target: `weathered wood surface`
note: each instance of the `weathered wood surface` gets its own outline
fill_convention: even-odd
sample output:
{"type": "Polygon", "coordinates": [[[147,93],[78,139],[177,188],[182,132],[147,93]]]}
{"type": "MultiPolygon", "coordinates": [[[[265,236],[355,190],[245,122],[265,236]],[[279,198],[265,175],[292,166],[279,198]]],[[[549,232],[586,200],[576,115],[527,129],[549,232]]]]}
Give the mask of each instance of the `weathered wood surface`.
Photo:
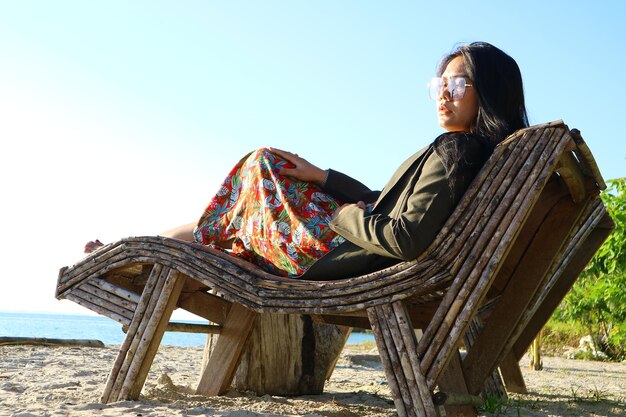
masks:
{"type": "MultiPolygon", "coordinates": [[[[232,345],[238,350],[245,340],[252,324],[231,323],[230,316],[242,311],[251,317],[258,313],[310,314],[317,320],[353,326],[372,326],[399,415],[435,416],[432,393],[447,368],[456,365],[470,395],[476,393],[496,366],[519,352],[553,309],[553,300],[563,296],[584,265],[578,259],[589,259],[612,227],[597,193],[605,186],[589,150],[579,134],[558,121],[518,131],[498,146],[432,244],[417,260],[358,277],[333,281],[315,282],[276,277],[227,254],[196,245],[158,237],[128,238],[101,248],[75,265],[60,271],[57,288],[57,298],[69,298],[121,322],[129,322],[129,346],[123,345],[121,351],[133,352],[135,340],[141,337],[133,327],[151,303],[144,302],[145,292],[159,293],[145,272],[146,265],[170,269],[186,277],[177,304],[223,327],[219,340],[239,326],[232,345]],[[464,359],[458,359],[458,349],[470,324],[480,314],[486,320],[464,359]],[[96,279],[110,283],[121,291],[91,287],[96,279]],[[423,337],[417,342],[413,333],[413,327],[423,327],[423,337]],[[507,318],[509,304],[514,305],[514,314],[507,318]],[[597,226],[603,218],[606,225],[597,226]]],[[[206,385],[212,375],[221,374],[213,388],[203,387],[202,392],[222,393],[241,352],[232,352],[225,366],[207,366],[201,385],[206,385]]],[[[124,385],[124,393],[138,394],[142,381],[124,385]]],[[[123,374],[129,371],[116,362],[117,373],[123,374]]],[[[116,383],[113,398],[123,398],[116,383]]]]}
{"type": "MultiPolygon", "coordinates": [[[[506,401],[508,397],[503,381],[498,369],[494,369],[492,373],[486,379],[481,393],[484,397],[493,396],[500,398],[502,401],[506,401]]],[[[481,332],[483,325],[479,317],[475,317],[472,321],[467,331],[464,336],[464,345],[467,351],[472,349],[481,332]]],[[[463,382],[460,386],[461,390],[455,388],[454,392],[461,392],[464,394],[470,394],[467,383],[466,378],[463,377],[463,382]]],[[[464,376],[467,373],[463,371],[461,361],[459,360],[455,370],[456,373],[464,376]]],[[[450,372],[449,365],[445,372],[450,372]]],[[[466,352],[463,352],[463,357],[466,357],[466,352]]]]}
{"type": "Polygon", "coordinates": [[[389,385],[393,395],[395,405],[399,416],[419,416],[434,417],[438,414],[432,398],[431,389],[427,386],[425,377],[416,351],[417,341],[404,304],[399,301],[391,305],[383,305],[368,309],[368,314],[389,385]]]}
{"type": "Polygon", "coordinates": [[[137,399],[140,393],[170,317],[174,309],[185,279],[176,271],[160,265],[155,265],[139,302],[138,306],[105,387],[105,391],[102,397],[102,401],[107,403],[125,399],[137,399]]]}
{"type": "MultiPolygon", "coordinates": [[[[332,370],[345,342],[345,334],[337,326],[326,324],[316,323],[309,315],[279,314],[258,314],[248,337],[244,342],[240,358],[234,363],[236,367],[231,384],[234,389],[254,392],[258,395],[302,395],[321,394],[327,376],[332,370]]],[[[208,337],[204,355],[210,360],[213,348],[219,341],[220,335],[208,337]]],[[[216,371],[208,367],[211,377],[216,380],[216,371]]],[[[224,363],[224,359],[220,359],[219,363],[224,363]]]]}
{"type": "Polygon", "coordinates": [[[435,404],[440,405],[445,405],[446,417],[470,417],[477,416],[474,407],[482,405],[482,399],[478,396],[471,396],[468,392],[461,366],[461,355],[458,353],[452,356],[438,383],[439,392],[435,393],[433,397],[435,404]]]}
{"type": "Polygon", "coordinates": [[[234,375],[244,344],[247,339],[257,315],[258,314],[238,304],[233,305],[224,324],[224,331],[220,334],[208,360],[205,366],[198,386],[196,392],[200,394],[212,396],[223,394],[229,387],[234,375]]]}
{"type": "Polygon", "coordinates": [[[70,346],[93,347],[100,348],[106,346],[101,340],[87,339],[66,339],[50,338],[28,337],[0,337],[0,346],[15,345],[30,345],[53,346],[70,346]]]}
{"type": "Polygon", "coordinates": [[[471,394],[477,394],[482,390],[484,381],[502,359],[501,355],[505,352],[504,347],[528,308],[535,294],[541,291],[545,274],[549,269],[561,249],[563,243],[570,232],[572,225],[572,219],[577,219],[585,205],[575,205],[569,196],[564,196],[545,217],[517,266],[512,276],[505,292],[481,331],[481,336],[472,347],[464,361],[463,365],[472,379],[467,383],[471,394]]]}
{"type": "MultiPolygon", "coordinates": [[[[561,241],[567,243],[553,256],[542,274],[530,275],[541,280],[538,290],[526,300],[527,308],[517,316],[516,324],[507,329],[508,337],[496,336],[500,339],[489,346],[492,355],[489,360],[493,363],[506,364],[502,369],[507,389],[512,392],[525,392],[525,387],[517,364],[534,339],[572,285],[587,263],[613,228],[613,222],[607,214],[600,200],[596,198],[588,203],[580,203],[580,214],[570,231],[570,235],[561,241]],[[494,351],[495,345],[499,345],[498,354],[494,351]]],[[[512,320],[513,314],[509,308],[493,313],[498,317],[506,310],[507,320],[512,320]]],[[[558,228],[548,229],[547,234],[558,233],[558,228]]],[[[550,250],[548,245],[542,248],[547,254],[550,250]]],[[[533,264],[546,257],[542,257],[538,260],[532,259],[533,264]]],[[[529,271],[521,267],[527,277],[529,271]]],[[[558,216],[565,216],[561,210],[558,216]]],[[[510,291],[518,296],[519,292],[510,291]]],[[[498,321],[503,319],[495,318],[494,322],[498,321]]],[[[483,365],[483,361],[475,359],[483,365]]],[[[501,305],[507,305],[504,300],[501,305]]]]}
{"type": "Polygon", "coordinates": [[[528,392],[519,364],[519,359],[515,357],[512,353],[509,353],[499,365],[500,374],[505,385],[506,391],[511,393],[528,394],[528,392]]]}
{"type": "Polygon", "coordinates": [[[193,333],[218,334],[221,332],[222,328],[221,326],[213,325],[204,325],[202,324],[188,323],[171,322],[167,324],[166,331],[172,332],[193,333]]]}
{"type": "Polygon", "coordinates": [[[598,198],[594,203],[589,214],[581,219],[582,221],[574,235],[565,249],[561,259],[557,259],[549,275],[549,279],[542,292],[532,301],[532,307],[527,310],[524,325],[518,326],[513,334],[510,349],[519,361],[528,348],[535,336],[547,322],[555,309],[570,289],[581,272],[597,250],[615,227],[602,202],[598,198]]]}

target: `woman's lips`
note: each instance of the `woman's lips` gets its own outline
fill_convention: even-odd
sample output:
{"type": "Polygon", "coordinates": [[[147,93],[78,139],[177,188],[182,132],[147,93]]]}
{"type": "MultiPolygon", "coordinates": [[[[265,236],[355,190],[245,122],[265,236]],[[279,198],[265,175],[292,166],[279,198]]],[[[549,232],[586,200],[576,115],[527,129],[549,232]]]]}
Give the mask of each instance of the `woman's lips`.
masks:
{"type": "Polygon", "coordinates": [[[438,106],[438,113],[443,114],[448,114],[452,112],[444,106],[443,105],[439,105],[441,106],[438,106]]]}

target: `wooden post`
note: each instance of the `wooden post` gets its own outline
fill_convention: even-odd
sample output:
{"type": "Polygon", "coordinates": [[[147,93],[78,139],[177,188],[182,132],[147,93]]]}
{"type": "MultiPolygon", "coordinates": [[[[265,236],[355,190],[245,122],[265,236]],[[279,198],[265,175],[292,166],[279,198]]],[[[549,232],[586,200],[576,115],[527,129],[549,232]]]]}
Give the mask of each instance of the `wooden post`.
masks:
{"type": "Polygon", "coordinates": [[[231,306],[215,347],[202,373],[201,378],[196,393],[203,395],[212,396],[223,394],[229,387],[240,358],[241,352],[251,330],[257,314],[250,310],[236,303],[231,306]]]}
{"type": "MultiPolygon", "coordinates": [[[[450,393],[456,394],[469,395],[465,382],[461,366],[460,354],[457,353],[453,355],[446,368],[441,375],[441,379],[439,382],[439,389],[447,394],[450,393]]],[[[446,417],[476,417],[476,412],[473,406],[469,405],[445,405],[446,417]]]]}
{"type": "Polygon", "coordinates": [[[532,356],[530,364],[530,369],[533,370],[538,371],[543,369],[543,366],[541,358],[541,330],[537,335],[532,344],[532,356]]]}
{"type": "MultiPolygon", "coordinates": [[[[504,384],[497,367],[486,380],[482,392],[483,399],[489,396],[496,396],[504,400],[508,399],[504,384]]],[[[475,341],[479,336],[482,325],[480,318],[475,317],[470,324],[464,336],[464,343],[467,350],[470,350],[475,341]]],[[[464,391],[467,390],[467,385],[463,383],[462,388],[464,393],[470,394],[464,391]]],[[[462,370],[460,370],[460,371],[462,375],[462,370]]]]}
{"type": "Polygon", "coordinates": [[[518,359],[511,353],[509,353],[500,364],[500,371],[507,391],[509,392],[521,394],[528,394],[524,379],[520,369],[518,359]]]}

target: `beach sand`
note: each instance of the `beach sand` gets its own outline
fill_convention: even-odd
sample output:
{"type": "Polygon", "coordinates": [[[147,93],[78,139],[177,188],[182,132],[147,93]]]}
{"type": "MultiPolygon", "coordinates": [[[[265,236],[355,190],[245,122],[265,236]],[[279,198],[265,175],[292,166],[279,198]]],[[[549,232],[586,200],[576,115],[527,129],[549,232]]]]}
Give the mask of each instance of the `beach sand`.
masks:
{"type": "MultiPolygon", "coordinates": [[[[102,348],[26,346],[0,346],[0,416],[38,417],[77,416],[131,416],[140,417],[187,416],[321,416],[338,417],[361,416],[394,416],[395,411],[376,350],[370,345],[349,345],[345,349],[323,395],[294,397],[256,396],[250,393],[230,392],[222,397],[205,397],[192,394],[197,381],[202,354],[202,347],[161,346],[149,375],[140,400],[103,404],[99,400],[110,368],[115,358],[119,345],[102,348]]],[[[530,395],[512,395],[508,402],[501,405],[499,414],[481,411],[480,416],[626,416],[626,364],[563,359],[554,357],[544,357],[544,371],[530,371],[524,358],[522,368],[530,395]]]]}

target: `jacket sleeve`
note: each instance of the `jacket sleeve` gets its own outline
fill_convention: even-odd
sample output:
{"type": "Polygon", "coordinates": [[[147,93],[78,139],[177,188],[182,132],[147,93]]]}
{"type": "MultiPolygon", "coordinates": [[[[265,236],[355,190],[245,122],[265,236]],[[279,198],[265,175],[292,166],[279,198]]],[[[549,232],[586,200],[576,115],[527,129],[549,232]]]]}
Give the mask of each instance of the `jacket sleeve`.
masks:
{"type": "Polygon", "coordinates": [[[381,192],[379,191],[373,191],[357,180],[347,175],[337,171],[330,169],[328,171],[328,176],[325,184],[322,188],[323,191],[329,194],[338,200],[344,203],[355,203],[359,201],[363,201],[366,203],[371,203],[376,201],[381,192]]]}
{"type": "Polygon", "coordinates": [[[418,179],[403,192],[401,198],[405,200],[400,207],[395,207],[393,215],[377,213],[376,208],[370,216],[357,207],[350,206],[342,209],[337,217],[330,222],[330,227],[348,240],[365,249],[380,255],[405,260],[414,260],[430,245],[453,210],[454,206],[444,166],[434,151],[426,160],[418,179]]]}

